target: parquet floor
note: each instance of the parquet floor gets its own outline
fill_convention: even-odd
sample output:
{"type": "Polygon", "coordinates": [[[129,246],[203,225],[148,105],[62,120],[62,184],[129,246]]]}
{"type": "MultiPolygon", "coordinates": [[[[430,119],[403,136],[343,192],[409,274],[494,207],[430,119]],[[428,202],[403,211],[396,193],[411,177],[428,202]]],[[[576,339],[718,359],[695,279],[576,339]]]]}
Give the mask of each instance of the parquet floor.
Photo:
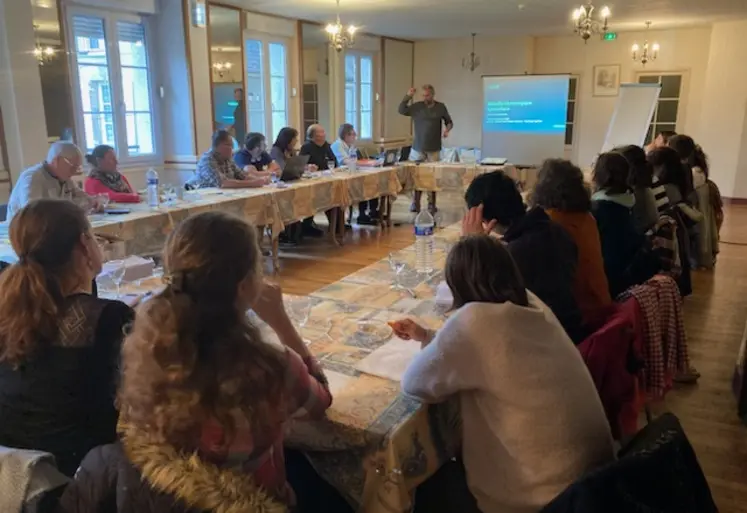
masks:
{"type": "MultiPolygon", "coordinates": [[[[736,403],[731,391],[731,380],[740,342],[747,320],[747,206],[731,206],[727,208],[726,219],[721,235],[721,250],[715,272],[698,272],[694,274],[694,295],[685,301],[686,326],[692,363],[703,374],[698,385],[678,388],[669,393],[663,407],[678,415],[697,453],[720,511],[724,513],[747,513],[747,426],[741,424],[736,415],[736,403]]],[[[413,242],[411,216],[407,213],[408,199],[401,197],[395,204],[395,220],[404,223],[384,231],[376,229],[355,229],[348,234],[345,246],[335,247],[325,241],[313,241],[298,248],[283,252],[281,256],[282,269],[278,278],[286,293],[305,294],[385,257],[391,251],[403,248],[413,242]]],[[[444,225],[459,220],[463,214],[462,200],[457,194],[441,194],[439,199],[444,225]]]]}

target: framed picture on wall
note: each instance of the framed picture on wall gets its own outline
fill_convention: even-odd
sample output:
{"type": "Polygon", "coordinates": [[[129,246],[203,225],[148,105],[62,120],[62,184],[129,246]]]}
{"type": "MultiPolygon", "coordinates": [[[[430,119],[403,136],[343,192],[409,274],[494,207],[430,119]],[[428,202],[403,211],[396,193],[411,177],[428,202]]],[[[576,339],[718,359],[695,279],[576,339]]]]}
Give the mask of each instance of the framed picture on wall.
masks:
{"type": "Polygon", "coordinates": [[[594,66],[593,71],[593,96],[603,97],[618,96],[620,85],[620,80],[621,66],[619,65],[602,65],[594,66]]]}

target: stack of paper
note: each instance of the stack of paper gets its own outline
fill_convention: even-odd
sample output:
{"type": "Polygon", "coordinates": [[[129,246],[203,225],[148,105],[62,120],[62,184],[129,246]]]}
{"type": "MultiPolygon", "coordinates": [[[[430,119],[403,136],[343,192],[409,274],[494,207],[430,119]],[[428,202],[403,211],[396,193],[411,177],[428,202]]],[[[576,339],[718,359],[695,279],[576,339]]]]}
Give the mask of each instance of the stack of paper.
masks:
{"type": "Polygon", "coordinates": [[[393,337],[392,340],[377,349],[370,354],[356,365],[356,369],[362,372],[394,381],[400,382],[408,366],[421,349],[421,343],[414,341],[407,341],[397,337],[393,337]]]}

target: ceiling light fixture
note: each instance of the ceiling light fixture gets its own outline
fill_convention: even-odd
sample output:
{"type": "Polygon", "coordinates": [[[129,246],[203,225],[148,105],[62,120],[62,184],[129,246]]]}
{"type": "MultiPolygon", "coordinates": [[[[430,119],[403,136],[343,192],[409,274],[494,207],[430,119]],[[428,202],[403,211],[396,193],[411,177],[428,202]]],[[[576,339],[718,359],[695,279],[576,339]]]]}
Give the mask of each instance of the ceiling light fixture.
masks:
{"type": "MultiPolygon", "coordinates": [[[[631,49],[632,53],[632,59],[636,62],[641,62],[642,66],[645,66],[648,62],[656,60],[661,46],[655,42],[650,46],[647,37],[644,41],[642,48],[636,43],[633,44],[631,49]]],[[[651,21],[646,21],[646,32],[648,33],[651,25],[651,21]]]]}
{"type": "Polygon", "coordinates": [[[353,25],[345,27],[341,24],[340,15],[340,0],[336,0],[337,6],[336,22],[328,24],[325,29],[329,39],[329,43],[337,52],[341,52],[343,49],[352,47],[355,43],[355,34],[358,28],[353,25]]]}
{"type": "Polygon", "coordinates": [[[223,78],[225,73],[232,68],[232,63],[227,61],[218,61],[213,64],[213,68],[220,78],[223,78]]]}
{"type": "Polygon", "coordinates": [[[468,56],[462,59],[462,67],[469,70],[470,72],[474,72],[480,65],[480,59],[477,55],[475,51],[475,43],[476,33],[472,33],[472,50],[468,56]]]}
{"type": "Polygon", "coordinates": [[[611,14],[610,9],[606,6],[602,7],[597,18],[594,14],[595,8],[590,1],[585,5],[583,5],[573,11],[572,17],[574,26],[574,33],[578,34],[586,42],[594,35],[598,35],[602,36],[608,32],[608,20],[611,14]]]}
{"type": "MultiPolygon", "coordinates": [[[[38,65],[42,66],[53,59],[58,51],[54,47],[47,45],[42,45],[40,41],[37,36],[35,47],[33,50],[34,57],[37,59],[38,65]]],[[[39,25],[34,25],[34,30],[37,34],[39,30],[39,25]]]]}

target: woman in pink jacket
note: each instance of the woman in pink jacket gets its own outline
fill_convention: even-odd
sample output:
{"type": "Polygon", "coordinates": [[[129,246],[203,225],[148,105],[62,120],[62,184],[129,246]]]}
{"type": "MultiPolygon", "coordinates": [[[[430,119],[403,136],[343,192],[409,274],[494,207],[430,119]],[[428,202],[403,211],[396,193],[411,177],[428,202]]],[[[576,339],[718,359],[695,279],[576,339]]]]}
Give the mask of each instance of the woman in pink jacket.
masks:
{"type": "Polygon", "coordinates": [[[130,184],[125,176],[116,169],[118,164],[114,148],[107,145],[99,145],[85,158],[93,168],[84,182],[84,191],[90,195],[107,194],[111,201],[121,203],[135,203],[140,202],[140,197],[130,184]]]}

